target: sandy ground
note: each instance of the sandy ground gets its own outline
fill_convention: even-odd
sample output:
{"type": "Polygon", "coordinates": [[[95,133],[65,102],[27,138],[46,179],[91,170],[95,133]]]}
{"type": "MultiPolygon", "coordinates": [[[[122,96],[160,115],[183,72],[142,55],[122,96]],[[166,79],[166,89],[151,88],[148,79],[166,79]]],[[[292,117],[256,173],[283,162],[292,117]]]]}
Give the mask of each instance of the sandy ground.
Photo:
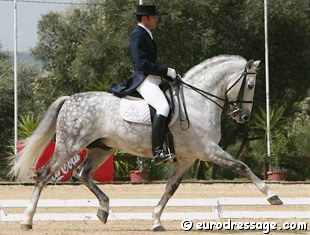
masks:
{"type": "MultiPolygon", "coordinates": [[[[0,222],[0,235],[14,234],[40,235],[44,234],[51,235],[105,234],[155,234],[151,229],[152,225],[152,221],[143,220],[123,221],[109,221],[105,225],[98,221],[61,222],[49,221],[44,222],[34,221],[33,229],[30,231],[21,231],[20,226],[18,222],[0,222]]],[[[182,183],[173,198],[205,198],[240,197],[265,197],[255,187],[253,184],[247,183],[230,184],[226,183],[182,183]]],[[[108,195],[110,199],[118,199],[135,198],[139,199],[150,198],[158,199],[162,196],[166,184],[101,184],[98,186],[108,195]]],[[[42,192],[41,199],[95,199],[95,196],[85,187],[81,185],[48,185],[42,192]]],[[[162,221],[166,231],[159,234],[198,234],[202,233],[215,234],[264,234],[263,231],[242,231],[238,230],[230,231],[201,231],[194,229],[191,231],[183,231],[181,227],[181,221],[162,221]]],[[[310,184],[269,184],[272,189],[281,197],[291,198],[298,197],[310,197],[310,184]]],[[[0,199],[28,199],[31,197],[33,186],[17,185],[0,185],[0,199]]],[[[231,220],[238,222],[252,221],[259,222],[275,222],[280,226],[285,222],[307,222],[308,231],[275,231],[270,234],[310,234],[310,221],[306,219],[282,219],[240,220],[231,220]]],[[[228,210],[240,210],[240,209],[261,211],[266,210],[275,210],[310,211],[310,206],[266,206],[254,208],[225,208],[228,210]]],[[[189,208],[180,208],[168,209],[165,211],[186,211],[190,212],[210,210],[210,208],[189,208]]],[[[75,210],[70,212],[74,212],[97,213],[97,208],[83,208],[79,211],[75,210]]],[[[121,212],[125,212],[131,209],[126,208],[113,208],[113,211],[121,212]]],[[[56,212],[64,213],[68,211],[58,208],[56,212]]],[[[148,212],[152,208],[142,208],[142,212],[148,212]]],[[[18,209],[14,209],[11,213],[22,213],[18,209]]],[[[192,221],[195,223],[207,221],[192,221]]],[[[219,220],[222,222],[227,222],[227,220],[219,220]]]]}

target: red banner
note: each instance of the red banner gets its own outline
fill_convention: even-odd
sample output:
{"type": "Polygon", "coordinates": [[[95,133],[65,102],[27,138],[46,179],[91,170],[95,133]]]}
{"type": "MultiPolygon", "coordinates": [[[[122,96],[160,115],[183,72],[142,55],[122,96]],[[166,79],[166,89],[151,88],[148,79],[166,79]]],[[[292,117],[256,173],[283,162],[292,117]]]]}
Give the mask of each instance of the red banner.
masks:
{"type": "MultiPolygon", "coordinates": [[[[66,163],[56,172],[52,178],[53,181],[63,182],[69,180],[71,177],[73,173],[74,168],[78,166],[87,156],[87,152],[85,149],[76,155],[72,158],[66,163]]],[[[114,156],[112,153],[111,155],[95,172],[93,176],[94,179],[98,181],[105,182],[113,181],[114,171],[114,156]]],[[[46,164],[48,160],[52,157],[55,147],[55,142],[51,142],[45,149],[42,155],[39,159],[37,164],[35,170],[33,177],[34,179],[36,176],[36,171],[46,164]]],[[[19,148],[19,151],[21,151],[21,148],[19,148]]]]}

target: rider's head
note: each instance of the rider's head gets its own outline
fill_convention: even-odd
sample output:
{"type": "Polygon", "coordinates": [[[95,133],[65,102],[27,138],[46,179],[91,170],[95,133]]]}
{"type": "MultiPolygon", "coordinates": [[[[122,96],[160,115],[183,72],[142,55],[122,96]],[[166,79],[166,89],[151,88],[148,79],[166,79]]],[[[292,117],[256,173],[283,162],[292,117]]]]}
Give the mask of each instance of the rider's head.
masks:
{"type": "Polygon", "coordinates": [[[136,10],[136,14],[138,22],[145,26],[147,28],[151,30],[156,28],[156,27],[158,20],[157,16],[156,7],[155,5],[138,5],[136,10]]]}

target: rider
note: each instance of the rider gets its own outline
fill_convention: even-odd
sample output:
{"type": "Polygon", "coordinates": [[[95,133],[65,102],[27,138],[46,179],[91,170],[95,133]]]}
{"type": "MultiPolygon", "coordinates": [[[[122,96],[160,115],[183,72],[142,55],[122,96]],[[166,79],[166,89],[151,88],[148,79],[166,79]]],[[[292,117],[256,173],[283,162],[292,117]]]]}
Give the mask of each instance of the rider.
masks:
{"type": "Polygon", "coordinates": [[[158,21],[156,9],[156,5],[138,5],[136,9],[136,15],[138,22],[138,24],[132,33],[129,44],[131,59],[133,67],[133,73],[130,79],[120,84],[112,84],[109,89],[113,93],[119,96],[123,96],[132,93],[136,90],[144,98],[147,103],[153,107],[156,111],[153,121],[152,128],[152,151],[155,163],[161,163],[169,160],[173,157],[166,152],[163,148],[165,130],[167,125],[167,118],[170,109],[166,98],[159,86],[161,82],[161,77],[171,80],[176,78],[176,73],[175,69],[169,68],[157,62],[157,54],[156,45],[151,30],[155,29],[158,21]]]}

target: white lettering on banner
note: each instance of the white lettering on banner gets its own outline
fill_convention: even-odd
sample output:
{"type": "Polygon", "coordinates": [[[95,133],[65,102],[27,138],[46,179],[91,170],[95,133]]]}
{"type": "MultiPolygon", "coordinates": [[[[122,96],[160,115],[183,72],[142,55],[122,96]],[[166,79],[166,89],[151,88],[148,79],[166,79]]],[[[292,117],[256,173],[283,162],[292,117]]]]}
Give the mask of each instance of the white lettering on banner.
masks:
{"type": "Polygon", "coordinates": [[[57,171],[51,179],[53,181],[61,181],[63,177],[62,175],[61,177],[61,172],[60,171],[61,170],[57,171]]]}
{"type": "Polygon", "coordinates": [[[53,181],[61,181],[64,177],[66,175],[80,163],[81,158],[79,154],[77,154],[66,163],[61,167],[61,169],[56,172],[52,178],[53,181]]]}
{"type": "Polygon", "coordinates": [[[66,173],[67,175],[70,169],[70,167],[68,163],[65,163],[61,168],[61,172],[66,175],[66,173]]]}
{"type": "Polygon", "coordinates": [[[75,155],[71,160],[72,164],[73,162],[74,167],[75,167],[80,164],[82,159],[81,158],[79,154],[75,155]]]}

